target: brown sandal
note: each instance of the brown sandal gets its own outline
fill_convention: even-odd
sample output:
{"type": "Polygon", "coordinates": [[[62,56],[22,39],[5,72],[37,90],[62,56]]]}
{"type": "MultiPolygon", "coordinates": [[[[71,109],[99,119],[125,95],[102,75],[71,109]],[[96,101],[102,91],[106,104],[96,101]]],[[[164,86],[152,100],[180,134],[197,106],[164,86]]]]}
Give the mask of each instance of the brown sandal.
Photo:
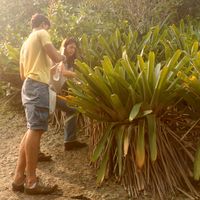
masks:
{"type": "Polygon", "coordinates": [[[13,182],[12,185],[12,190],[18,192],[24,192],[24,185],[26,177],[26,175],[24,175],[24,180],[22,184],[18,185],[17,184],[13,182]]]}
{"type": "Polygon", "coordinates": [[[56,191],[58,187],[57,185],[52,186],[44,185],[39,182],[36,182],[36,184],[34,188],[29,188],[25,186],[24,187],[24,193],[28,194],[29,195],[33,195],[46,194],[50,194],[56,191]]]}
{"type": "Polygon", "coordinates": [[[13,182],[12,185],[12,190],[18,192],[24,192],[24,184],[18,185],[13,182]]]}

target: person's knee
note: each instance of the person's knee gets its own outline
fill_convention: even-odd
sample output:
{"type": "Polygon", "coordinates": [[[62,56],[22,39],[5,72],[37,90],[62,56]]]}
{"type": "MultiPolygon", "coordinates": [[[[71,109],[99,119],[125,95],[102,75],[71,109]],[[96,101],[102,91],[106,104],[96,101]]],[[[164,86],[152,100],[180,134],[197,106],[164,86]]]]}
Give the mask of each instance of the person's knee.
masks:
{"type": "Polygon", "coordinates": [[[45,131],[43,130],[33,130],[29,129],[29,134],[33,134],[39,136],[40,138],[45,131]]]}

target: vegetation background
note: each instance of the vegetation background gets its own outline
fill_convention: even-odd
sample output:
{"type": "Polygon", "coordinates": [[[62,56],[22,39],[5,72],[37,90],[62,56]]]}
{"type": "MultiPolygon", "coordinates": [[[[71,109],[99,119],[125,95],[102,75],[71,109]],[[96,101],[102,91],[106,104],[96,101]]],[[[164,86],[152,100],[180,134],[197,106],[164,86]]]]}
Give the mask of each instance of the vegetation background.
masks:
{"type": "Polygon", "coordinates": [[[190,177],[199,180],[200,176],[199,172],[200,150],[196,151],[198,142],[192,140],[192,147],[185,139],[184,131],[188,135],[190,131],[199,122],[198,109],[199,94],[200,60],[199,46],[200,32],[200,0],[143,0],[139,1],[133,0],[48,0],[22,0],[14,1],[2,0],[0,7],[0,47],[1,95],[10,88],[10,84],[15,86],[13,90],[20,89],[21,84],[18,75],[19,50],[23,42],[31,30],[29,23],[31,16],[35,13],[45,13],[50,19],[52,24],[50,32],[54,44],[58,49],[63,38],[71,36],[76,37],[80,42],[80,60],[77,64],[78,77],[83,87],[69,83],[71,88],[71,96],[65,99],[73,106],[77,106],[80,112],[85,115],[85,125],[90,126],[92,160],[98,169],[98,182],[101,183],[104,179],[114,175],[117,181],[122,182],[131,197],[138,197],[142,191],[153,191],[153,196],[158,192],[160,199],[165,199],[166,195],[174,195],[179,191],[192,198],[199,195],[190,177]],[[195,156],[194,173],[191,168],[195,156]],[[162,181],[167,178],[167,185],[162,181]],[[174,144],[178,146],[180,148],[174,148],[174,144]],[[183,149],[185,154],[182,158],[183,149]],[[166,99],[167,94],[171,94],[166,99]],[[180,121],[177,116],[181,116],[180,121]],[[189,165],[185,161],[189,161],[189,165]]]}

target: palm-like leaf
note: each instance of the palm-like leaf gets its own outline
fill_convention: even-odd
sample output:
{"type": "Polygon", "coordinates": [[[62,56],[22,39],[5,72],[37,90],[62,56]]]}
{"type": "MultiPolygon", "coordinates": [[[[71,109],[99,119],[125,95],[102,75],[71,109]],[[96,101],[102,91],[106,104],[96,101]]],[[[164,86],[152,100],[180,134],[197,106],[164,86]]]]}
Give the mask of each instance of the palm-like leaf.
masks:
{"type": "MultiPolygon", "coordinates": [[[[182,179],[194,196],[197,193],[186,175],[189,170],[185,160],[177,158],[183,153],[180,149],[184,149],[190,161],[193,159],[190,152],[184,147],[184,143],[179,137],[166,123],[170,110],[179,102],[183,99],[188,102],[194,98],[197,99],[199,90],[199,80],[190,80],[192,75],[196,77],[199,76],[200,57],[196,40],[192,42],[190,36],[187,35],[185,27],[183,23],[178,27],[174,25],[169,27],[160,29],[158,26],[154,27],[146,34],[142,37],[130,30],[126,33],[120,34],[118,30],[112,35],[108,41],[102,36],[98,36],[98,50],[100,53],[96,63],[102,63],[92,69],[88,64],[77,61],[77,79],[82,83],[79,85],[69,81],[70,93],[73,97],[68,101],[71,105],[76,107],[87,116],[100,122],[108,124],[108,131],[103,130],[99,132],[102,138],[96,146],[93,161],[102,161],[98,174],[98,181],[102,182],[109,170],[113,170],[116,176],[125,181],[125,185],[135,183],[134,188],[135,196],[148,185],[152,185],[151,188],[156,189],[162,199],[164,193],[170,188],[161,181],[166,177],[172,193],[182,185],[182,179]],[[178,148],[174,147],[171,141],[175,141],[178,148]],[[186,90],[183,89],[184,82],[188,85],[186,90]],[[162,170],[163,174],[157,173],[162,170]],[[111,126],[114,122],[115,126],[111,126]],[[140,168],[139,172],[136,168],[140,168]],[[180,167],[180,162],[183,163],[180,167]],[[130,171],[134,172],[132,175],[130,171]]],[[[189,105],[195,105],[194,101],[189,105]]]]}

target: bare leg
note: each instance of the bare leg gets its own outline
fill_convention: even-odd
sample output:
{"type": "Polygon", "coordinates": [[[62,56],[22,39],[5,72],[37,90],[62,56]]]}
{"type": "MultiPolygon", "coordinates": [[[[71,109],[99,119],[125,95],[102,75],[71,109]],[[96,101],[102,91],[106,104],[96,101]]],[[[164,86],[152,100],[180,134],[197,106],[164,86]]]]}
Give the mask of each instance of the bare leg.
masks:
{"type": "Polygon", "coordinates": [[[44,131],[29,130],[29,131],[26,137],[25,147],[26,163],[26,181],[27,187],[31,187],[37,180],[36,176],[36,172],[38,157],[39,150],[40,146],[40,142],[41,136],[43,132],[44,131]]]}
{"type": "Polygon", "coordinates": [[[24,176],[26,165],[25,149],[25,144],[27,133],[29,131],[27,131],[21,141],[20,146],[19,153],[19,157],[17,162],[17,166],[15,171],[14,182],[15,183],[18,185],[22,184],[24,180],[24,176]]]}

